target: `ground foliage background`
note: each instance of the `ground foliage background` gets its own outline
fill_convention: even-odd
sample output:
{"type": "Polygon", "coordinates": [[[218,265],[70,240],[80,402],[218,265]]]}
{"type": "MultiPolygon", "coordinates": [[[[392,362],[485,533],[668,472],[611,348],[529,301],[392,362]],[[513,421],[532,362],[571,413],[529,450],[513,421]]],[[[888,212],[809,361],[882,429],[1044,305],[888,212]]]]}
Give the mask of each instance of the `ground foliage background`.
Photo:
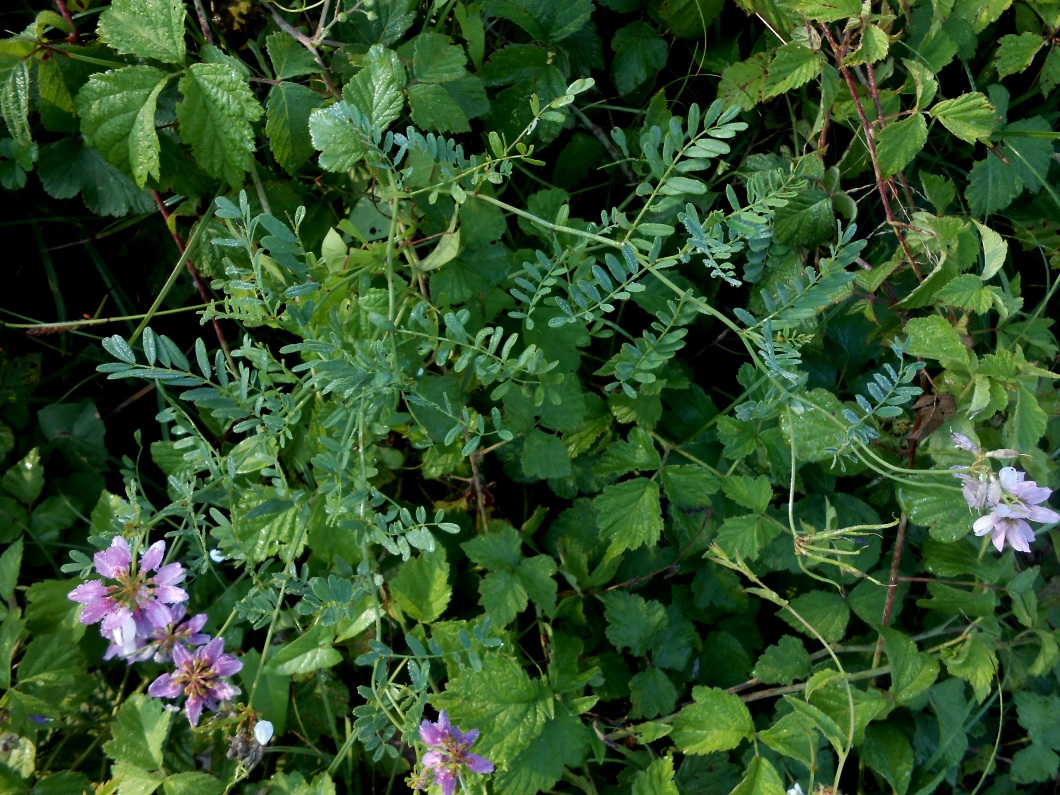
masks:
{"type": "Polygon", "coordinates": [[[463,776],[469,792],[653,793],[966,792],[1052,791],[1058,770],[1060,584],[1055,526],[1041,523],[1026,555],[972,534],[974,511],[949,467],[1016,468],[1043,487],[1057,487],[1056,295],[1060,212],[1055,155],[1060,5],[1044,0],[775,0],[320,1],[301,9],[250,0],[69,0],[6,4],[0,48],[0,166],[8,250],[0,392],[0,543],[0,791],[18,793],[401,792],[423,772],[419,723],[444,708],[455,725],[482,732],[473,749],[495,764],[494,774],[463,776]],[[168,560],[187,567],[188,606],[244,665],[233,681],[243,694],[195,727],[145,691],[169,664],[102,659],[108,644],[68,597],[117,533],[141,548],[166,539],[168,560]],[[263,748],[251,730],[265,720],[276,734],[263,748]]]}

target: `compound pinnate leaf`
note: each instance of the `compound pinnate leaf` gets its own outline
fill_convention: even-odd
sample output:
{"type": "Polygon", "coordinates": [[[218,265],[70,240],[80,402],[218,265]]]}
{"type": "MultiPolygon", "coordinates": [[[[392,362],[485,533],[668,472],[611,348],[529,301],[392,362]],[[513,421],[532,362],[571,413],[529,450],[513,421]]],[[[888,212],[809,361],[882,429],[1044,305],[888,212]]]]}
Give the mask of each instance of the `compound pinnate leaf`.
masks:
{"type": "Polygon", "coordinates": [[[155,126],[155,116],[158,96],[172,75],[150,66],[131,66],[93,76],[78,94],[75,104],[81,119],[81,127],[86,143],[97,148],[107,161],[132,176],[138,187],[143,187],[148,177],[158,178],[160,145],[155,126]]]}
{"type": "Polygon", "coordinates": [[[981,92],[969,92],[953,99],[940,101],[930,111],[930,115],[938,120],[956,137],[970,143],[989,138],[997,125],[996,109],[981,92]]]}
{"type": "Polygon", "coordinates": [[[248,86],[246,79],[226,63],[196,63],[191,65],[179,83],[184,98],[176,107],[182,135],[191,145],[197,161],[209,174],[225,180],[232,186],[241,185],[243,176],[248,168],[254,145],[253,124],[262,114],[262,108],[248,86]]]}
{"type": "Polygon", "coordinates": [[[186,53],[184,39],[185,4],[181,0],[116,0],[102,13],[97,29],[102,39],[119,53],[128,54],[172,64],[182,64],[186,53]]]}

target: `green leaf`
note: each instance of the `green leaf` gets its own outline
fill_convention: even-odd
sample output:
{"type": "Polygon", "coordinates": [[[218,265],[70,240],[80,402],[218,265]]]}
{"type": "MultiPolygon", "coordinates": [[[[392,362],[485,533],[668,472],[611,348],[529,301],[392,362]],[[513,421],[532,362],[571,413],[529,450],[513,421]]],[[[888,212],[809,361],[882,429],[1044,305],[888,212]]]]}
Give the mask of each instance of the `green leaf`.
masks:
{"type": "Polygon", "coordinates": [[[159,142],[155,127],[155,118],[158,96],[171,76],[155,68],[147,66],[131,66],[92,76],[77,96],[76,106],[81,119],[81,127],[86,143],[97,148],[106,160],[132,176],[138,187],[142,187],[149,176],[157,179],[159,175],[159,142]]]}
{"type": "Polygon", "coordinates": [[[612,71],[615,87],[622,96],[628,95],[653,78],[666,64],[668,49],[666,43],[654,28],[642,21],[635,21],[616,31],[610,45],[616,54],[612,62],[612,71]]]}
{"type": "Polygon", "coordinates": [[[882,175],[886,177],[902,172],[923,148],[927,138],[927,126],[923,114],[916,113],[906,119],[889,124],[875,134],[876,149],[882,175]]]}
{"type": "Polygon", "coordinates": [[[550,616],[554,613],[557,601],[558,587],[554,577],[557,571],[557,567],[555,559],[548,555],[538,555],[523,560],[515,573],[521,585],[534,603],[538,605],[546,615],[550,616]]]}
{"type": "Polygon", "coordinates": [[[498,532],[493,532],[481,535],[461,545],[462,549],[473,562],[490,570],[514,570],[522,559],[522,538],[514,528],[507,524],[498,532]]]}
{"type": "Polygon", "coordinates": [[[729,795],[782,795],[786,791],[779,775],[771,763],[762,757],[756,756],[749,764],[744,778],[732,791],[729,795]]]}
{"type": "Polygon", "coordinates": [[[887,35],[878,25],[870,24],[863,28],[861,41],[856,51],[844,59],[844,63],[850,66],[877,62],[885,59],[888,55],[890,42],[887,35]]]}
{"type": "Polygon", "coordinates": [[[103,745],[104,752],[116,762],[123,762],[152,771],[163,764],[162,747],[167,736],[173,713],[166,710],[161,701],[140,693],[131,696],[123,703],[111,725],[112,738],[103,745]]]}
{"type": "Polygon", "coordinates": [[[670,0],[659,4],[658,11],[659,19],[668,31],[677,38],[694,39],[702,40],[703,35],[720,15],[724,7],[724,0],[670,0]]]}
{"type": "Polygon", "coordinates": [[[1046,746],[1032,743],[1029,747],[1022,748],[1014,755],[1011,767],[1011,773],[1012,781],[1018,784],[1026,784],[1049,781],[1055,777],[1060,767],[1060,755],[1046,746]]]}
{"type": "Polygon", "coordinates": [[[1024,185],[1019,173],[1011,164],[1007,164],[992,152],[987,158],[974,164],[969,175],[965,196],[968,201],[971,212],[977,216],[986,217],[1007,208],[1023,190],[1024,185]]]}
{"type": "Polygon", "coordinates": [[[148,213],[155,207],[149,193],[139,188],[132,179],[107,162],[97,149],[86,147],[76,138],[69,138],[41,147],[37,171],[46,192],[55,199],[72,198],[80,194],[86,207],[96,215],[120,217],[133,213],[148,213]]]}
{"type": "Polygon", "coordinates": [[[914,641],[907,635],[893,628],[881,627],[880,632],[884,640],[884,646],[891,669],[891,692],[897,704],[908,704],[934,683],[939,673],[939,663],[935,657],[919,652],[914,641]]]}
{"type": "Polygon", "coordinates": [[[332,667],[342,661],[343,655],[331,645],[334,635],[332,628],[317,624],[273,654],[265,666],[265,672],[271,675],[285,675],[308,674],[320,669],[332,667]]]}
{"type": "Polygon", "coordinates": [[[773,750],[800,762],[809,768],[813,766],[818,749],[817,724],[802,713],[795,711],[783,716],[767,729],[759,732],[758,738],[773,750]]]}
{"type": "Polygon", "coordinates": [[[1004,439],[1017,450],[1033,450],[1046,432],[1049,416],[1040,405],[1034,393],[1021,383],[1018,389],[1015,407],[1005,424],[1004,439]]]}
{"type": "Polygon", "coordinates": [[[821,73],[821,60],[819,54],[810,48],[798,42],[791,42],[778,47],[769,66],[763,90],[763,96],[768,99],[804,85],[821,73]]]}
{"type": "Polygon", "coordinates": [[[413,38],[413,74],[418,81],[426,83],[446,83],[466,76],[466,58],[462,47],[455,45],[450,37],[438,33],[427,31],[413,38]]]}
{"type": "Polygon", "coordinates": [[[98,22],[97,31],[101,38],[119,53],[133,55],[172,64],[183,64],[185,58],[184,27],[186,10],[182,0],[115,0],[103,12],[98,22]]]}
{"type": "Polygon", "coordinates": [[[953,326],[944,318],[938,315],[931,315],[923,318],[914,318],[907,323],[905,329],[909,341],[908,348],[910,355],[933,359],[949,365],[966,363],[968,359],[968,352],[953,326]]]}
{"type": "Polygon", "coordinates": [[[988,139],[997,125],[996,109],[981,92],[969,92],[953,99],[940,101],[929,111],[930,115],[939,121],[955,136],[969,143],[988,139]]]}
{"type": "Polygon", "coordinates": [[[794,6],[796,13],[804,15],[811,20],[829,23],[852,17],[858,17],[861,13],[861,5],[859,0],[798,0],[794,6]]]}
{"type": "Polygon", "coordinates": [[[24,504],[32,504],[37,500],[43,488],[45,482],[43,465],[41,461],[38,448],[33,448],[27,455],[5,472],[0,483],[7,492],[24,504]]]}
{"type": "Polygon", "coordinates": [[[111,768],[112,781],[114,785],[114,790],[121,795],[151,795],[164,781],[164,774],[157,772],[149,772],[137,766],[118,761],[111,768]]]}
{"type": "Polygon", "coordinates": [[[752,738],[755,728],[750,713],[742,701],[736,696],[718,688],[695,686],[693,690],[694,703],[683,708],[674,718],[671,737],[678,749],[683,753],[695,755],[706,754],[734,749],[743,741],[752,738]]]}
{"type": "Polygon", "coordinates": [[[653,646],[656,636],[665,629],[667,621],[666,610],[660,602],[653,600],[646,600],[640,596],[623,591],[609,591],[604,595],[605,615],[607,622],[606,635],[609,641],[618,649],[628,648],[631,654],[638,657],[644,655],[653,646]]]}
{"type": "Polygon", "coordinates": [[[601,536],[609,542],[608,556],[612,557],[624,551],[646,545],[650,547],[658,542],[663,526],[658,482],[641,477],[632,479],[606,488],[593,501],[598,514],[598,523],[601,530],[601,536]]]}
{"type": "Polygon", "coordinates": [[[739,61],[726,67],[722,72],[718,87],[718,98],[730,106],[735,105],[746,111],[763,101],[769,64],[768,53],[762,52],[754,55],[744,61],[739,61]]]}
{"type": "Polygon", "coordinates": [[[811,659],[802,642],[794,636],[784,635],[778,643],[767,648],[759,658],[753,670],[753,676],[765,684],[779,684],[788,685],[809,675],[811,667],[811,659]]]}
{"type": "Polygon", "coordinates": [[[544,725],[537,737],[508,764],[506,770],[500,770],[494,777],[494,791],[512,795],[536,795],[542,792],[552,791],[568,767],[574,767],[582,763],[589,745],[589,732],[565,705],[559,705],[553,718],[544,725]]]}
{"type": "Polygon", "coordinates": [[[800,192],[783,206],[775,209],[775,236],[778,241],[790,245],[814,246],[830,240],[834,237],[836,230],[834,207],[831,198],[825,191],[818,189],[808,189],[800,192]]]}
{"type": "MultiPolygon", "coordinates": [[[[834,745],[839,742],[837,750],[846,745],[846,738],[851,721],[850,700],[852,699],[854,707],[854,744],[859,745],[862,741],[866,726],[889,707],[881,693],[876,690],[861,690],[851,685],[849,696],[846,683],[832,669],[814,675],[825,677],[825,682],[814,688],[810,697],[810,705],[815,707],[831,720],[831,725],[836,728],[843,727],[837,736],[826,731],[824,733],[834,745]]],[[[809,684],[815,684],[812,677],[809,684]]]]}
{"type": "Polygon", "coordinates": [[[433,553],[422,553],[404,562],[390,584],[395,598],[402,611],[417,621],[425,623],[434,622],[443,614],[449,603],[452,596],[452,589],[449,583],[449,568],[443,547],[438,546],[433,553]]]}
{"type": "Polygon", "coordinates": [[[981,704],[993,688],[998,667],[997,658],[993,650],[982,638],[980,633],[972,632],[958,650],[946,649],[942,654],[942,658],[949,673],[971,684],[977,701],[981,704]]]}
{"type": "Polygon", "coordinates": [[[655,759],[646,770],[639,771],[634,778],[631,790],[631,795],[681,795],[674,781],[674,766],[672,758],[668,756],[655,759]]]}
{"type": "Polygon", "coordinates": [[[935,295],[935,301],[942,306],[954,306],[980,314],[988,312],[994,305],[994,295],[992,291],[984,286],[982,279],[972,274],[964,274],[952,280],[935,295]]]}
{"type": "Polygon", "coordinates": [[[738,555],[746,561],[756,560],[768,544],[781,533],[781,528],[775,523],[759,515],[749,514],[726,519],[719,529],[716,541],[726,554],[732,556],[738,555]]]}
{"type": "Polygon", "coordinates": [[[320,73],[320,68],[307,48],[285,33],[278,31],[267,35],[266,40],[266,46],[274,71],[277,80],[288,80],[295,77],[320,73]]]}
{"type": "MultiPolygon", "coordinates": [[[[789,601],[792,609],[815,629],[826,642],[833,643],[843,639],[850,616],[850,608],[842,597],[832,591],[811,591],[800,595],[789,601]]],[[[816,639],[816,635],[812,632],[788,610],[781,610],[780,617],[794,629],[816,639]]]]}
{"type": "Polygon", "coordinates": [[[1046,58],[1039,76],[1039,87],[1044,97],[1047,96],[1060,84],[1060,48],[1052,47],[1046,58]]]}
{"type": "Polygon", "coordinates": [[[682,508],[693,508],[711,505],[710,495],[717,492],[721,481],[711,473],[699,466],[685,465],[665,466],[660,472],[660,478],[666,497],[672,505],[682,508]]]}
{"type": "Polygon", "coordinates": [[[639,427],[630,430],[628,440],[620,440],[611,444],[604,452],[600,460],[593,468],[595,473],[599,475],[615,474],[620,475],[633,471],[653,471],[660,466],[661,460],[650,433],[639,427]]]}
{"type": "Polygon", "coordinates": [[[313,111],[310,116],[309,127],[313,146],[320,152],[319,161],[321,168],[334,172],[345,172],[364,158],[367,150],[364,134],[355,122],[352,113],[356,110],[347,102],[339,102],[331,106],[313,111]]]}
{"type": "Polygon", "coordinates": [[[30,96],[30,83],[29,68],[26,61],[22,60],[13,66],[0,87],[0,110],[9,131],[17,143],[25,148],[33,144],[29,120],[30,96]]]}
{"type": "Polygon", "coordinates": [[[468,118],[461,107],[452,97],[445,86],[426,83],[419,83],[411,86],[407,90],[412,118],[417,126],[425,130],[459,133],[471,131],[468,118]]]}
{"type": "Polygon", "coordinates": [[[255,144],[252,123],[262,116],[262,108],[249,88],[245,77],[226,64],[193,63],[179,82],[183,97],[176,109],[182,135],[191,145],[197,163],[213,176],[224,179],[233,187],[241,187],[244,174],[248,169],[255,144]]]}
{"type": "Polygon", "coordinates": [[[1026,70],[1030,65],[1038,51],[1045,45],[1045,41],[1041,35],[1031,32],[1025,32],[1019,35],[1011,34],[1005,35],[1000,38],[995,56],[995,62],[1000,79],[1026,70]]]}
{"type": "Polygon", "coordinates": [[[562,441],[558,436],[534,428],[527,437],[524,447],[521,463],[524,474],[528,477],[538,479],[557,478],[568,477],[571,473],[570,457],[562,441]]]}
{"type": "Polygon", "coordinates": [[[364,58],[365,66],[343,87],[343,99],[355,107],[366,117],[376,130],[381,131],[400,116],[404,102],[402,90],[406,83],[405,71],[397,54],[379,45],[373,45],[364,58]]]}
{"type": "Polygon", "coordinates": [[[1001,131],[1000,136],[1004,142],[1003,152],[1021,179],[1024,186],[1033,193],[1037,193],[1048,180],[1048,173],[1053,159],[1055,134],[1050,123],[1040,115],[1031,118],[1019,120],[1008,125],[1001,131]]]}
{"type": "Polygon", "coordinates": [[[490,654],[484,658],[481,672],[466,667],[450,678],[444,692],[430,699],[432,705],[439,709],[445,709],[454,725],[477,728],[482,734],[474,750],[489,759],[499,768],[504,769],[521,753],[533,745],[555,714],[557,702],[548,689],[539,679],[531,680],[517,661],[497,654],[490,654]]]}
{"type": "Polygon", "coordinates": [[[491,5],[491,13],[495,16],[510,20],[520,26],[535,40],[548,43],[560,42],[581,30],[589,20],[593,9],[592,0],[575,0],[568,2],[561,0],[499,0],[491,5]]]}
{"type": "MultiPolygon", "coordinates": [[[[0,556],[0,602],[10,603],[17,583],[21,565],[23,549],[23,539],[18,537],[0,556]]],[[[0,605],[0,610],[5,609],[0,605]]]]}
{"type": "Polygon", "coordinates": [[[631,706],[630,717],[637,719],[642,718],[653,718],[673,711],[677,703],[679,692],[665,672],[659,668],[654,666],[633,676],[629,681],[631,706]]]}
{"type": "Polygon", "coordinates": [[[964,537],[970,532],[975,518],[971,513],[959,489],[951,485],[934,484],[916,485],[903,483],[898,486],[897,495],[900,505],[913,523],[930,529],[932,537],[942,541],[952,542],[964,537]]]}
{"type": "Polygon", "coordinates": [[[205,773],[197,772],[183,772],[169,777],[164,781],[163,789],[166,795],[222,795],[225,791],[225,784],[215,777],[205,773]]]}
{"type": "Polygon", "coordinates": [[[973,222],[979,231],[984,255],[984,266],[981,278],[986,281],[993,277],[999,271],[1006,261],[1008,252],[1008,243],[995,231],[973,219],[973,222]]]}
{"type": "Polygon", "coordinates": [[[265,129],[270,148],[278,163],[287,171],[293,172],[306,163],[315,151],[309,130],[309,119],[313,111],[324,107],[326,103],[323,97],[305,86],[293,83],[284,82],[270,88],[266,106],[267,119],[265,129]]]}
{"type": "Polygon", "coordinates": [[[761,475],[755,478],[747,476],[728,476],[721,480],[722,490],[729,499],[757,514],[761,514],[765,512],[772,497],[772,489],[768,477],[761,475]]]}
{"type": "Polygon", "coordinates": [[[863,761],[889,784],[894,795],[906,795],[912,779],[914,764],[914,754],[908,739],[895,727],[887,724],[874,724],[866,728],[865,741],[859,748],[863,761]]]}

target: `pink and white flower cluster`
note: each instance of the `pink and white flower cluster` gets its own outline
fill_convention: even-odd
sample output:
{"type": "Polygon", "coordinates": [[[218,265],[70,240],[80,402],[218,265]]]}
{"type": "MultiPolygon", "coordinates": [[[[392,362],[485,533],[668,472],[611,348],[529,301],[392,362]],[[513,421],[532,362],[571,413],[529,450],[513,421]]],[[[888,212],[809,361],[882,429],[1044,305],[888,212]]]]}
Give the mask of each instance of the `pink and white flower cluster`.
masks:
{"type": "Polygon", "coordinates": [[[225,678],[241,670],[243,664],[230,654],[223,654],[223,640],[202,632],[208,616],[200,613],[186,620],[188,593],[177,585],[185,580],[186,572],[180,563],[163,564],[166,544],[159,540],[144,550],[137,563],[126,539],[117,535],[108,548],[93,555],[94,569],[106,580],[89,580],[69,592],[69,599],[84,605],[79,621],[85,624],[100,623],[100,634],[111,643],[103,658],[121,657],[129,663],[151,660],[161,663],[172,662],[177,670],[158,677],[148,688],[149,695],[162,698],[186,696],[185,711],[192,725],[196,725],[204,708],[216,710],[220,702],[229,700],[241,692],[225,678]]]}
{"type": "Polygon", "coordinates": [[[1034,541],[1034,531],[1028,521],[1046,524],[1060,521],[1060,514],[1044,505],[1052,494],[1052,490],[1026,478],[1026,474],[1011,466],[1003,467],[996,475],[991,467],[984,469],[983,460],[993,458],[1015,458],[1019,454],[1015,451],[1006,449],[984,452],[967,437],[954,433],[951,437],[957,446],[976,454],[976,463],[971,467],[954,467],[954,476],[962,481],[962,492],[970,508],[989,511],[974,522],[973,531],[978,537],[991,533],[991,541],[1000,552],[1007,544],[1018,552],[1030,552],[1030,543],[1034,541]]]}

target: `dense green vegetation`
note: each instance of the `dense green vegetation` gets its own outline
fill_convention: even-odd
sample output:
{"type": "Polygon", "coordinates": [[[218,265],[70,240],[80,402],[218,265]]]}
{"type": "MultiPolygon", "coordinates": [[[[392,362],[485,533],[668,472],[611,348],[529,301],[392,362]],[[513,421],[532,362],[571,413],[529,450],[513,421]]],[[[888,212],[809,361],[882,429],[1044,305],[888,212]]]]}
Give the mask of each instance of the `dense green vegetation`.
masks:
{"type": "Polygon", "coordinates": [[[1060,766],[1060,538],[1052,489],[1060,485],[1056,315],[1060,214],[1055,143],[1060,75],[1060,4],[1043,0],[482,0],[323,0],[293,8],[259,0],[16,0],[0,12],[0,174],[8,252],[0,374],[0,793],[28,793],[437,792],[677,795],[1053,791],[1060,766]]]}

